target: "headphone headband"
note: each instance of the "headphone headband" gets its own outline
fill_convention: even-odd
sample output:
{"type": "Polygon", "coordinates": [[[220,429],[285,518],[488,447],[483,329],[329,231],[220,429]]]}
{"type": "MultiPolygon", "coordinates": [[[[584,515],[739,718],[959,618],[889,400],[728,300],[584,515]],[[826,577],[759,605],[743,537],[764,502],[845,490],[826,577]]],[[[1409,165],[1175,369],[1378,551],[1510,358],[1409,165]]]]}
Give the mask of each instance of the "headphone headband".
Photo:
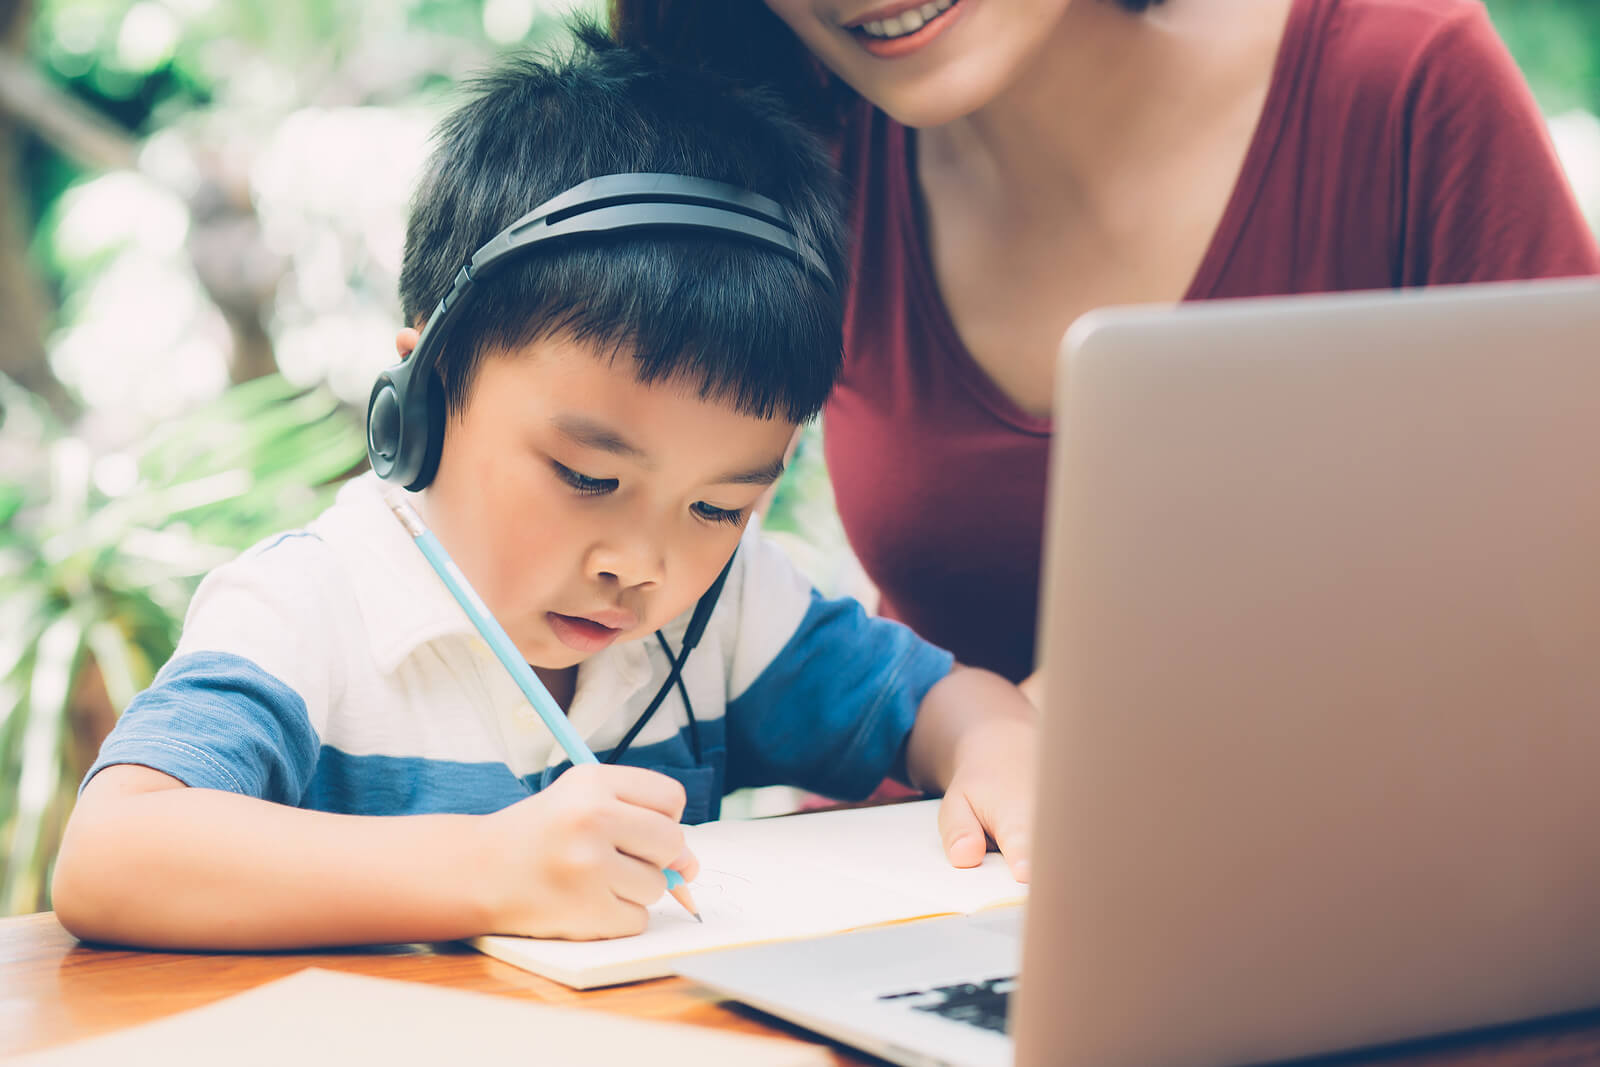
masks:
{"type": "Polygon", "coordinates": [[[367,425],[369,458],[378,476],[414,492],[430,483],[436,470],[442,443],[444,416],[435,368],[451,323],[457,318],[475,284],[538,244],[589,235],[649,231],[701,233],[751,242],[788,255],[831,287],[835,284],[819,252],[799,236],[781,205],[763,195],[725,183],[682,175],[645,172],[607,175],[589,179],[555,196],[512,223],[477,250],[460,271],[426,323],[412,357],[380,373],[369,397],[367,425]]]}
{"type": "Polygon", "coordinates": [[[516,230],[527,224],[549,216],[568,217],[580,210],[587,210],[615,203],[651,202],[697,204],[743,212],[788,230],[792,228],[786,212],[776,201],[750,190],[726,183],[681,175],[642,172],[606,175],[587,180],[557,195],[520,218],[506,229],[516,230]]]}

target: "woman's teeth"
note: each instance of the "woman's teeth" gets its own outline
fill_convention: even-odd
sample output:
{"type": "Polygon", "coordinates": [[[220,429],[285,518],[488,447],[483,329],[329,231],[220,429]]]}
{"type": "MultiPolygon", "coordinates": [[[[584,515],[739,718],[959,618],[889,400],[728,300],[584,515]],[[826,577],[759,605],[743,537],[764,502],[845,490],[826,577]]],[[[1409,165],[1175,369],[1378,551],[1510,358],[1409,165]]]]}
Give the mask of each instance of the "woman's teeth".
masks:
{"type": "Polygon", "coordinates": [[[861,30],[872,37],[890,39],[905,36],[915,32],[953,6],[956,0],[931,0],[919,8],[911,9],[891,18],[866,22],[860,26],[861,30]]]}

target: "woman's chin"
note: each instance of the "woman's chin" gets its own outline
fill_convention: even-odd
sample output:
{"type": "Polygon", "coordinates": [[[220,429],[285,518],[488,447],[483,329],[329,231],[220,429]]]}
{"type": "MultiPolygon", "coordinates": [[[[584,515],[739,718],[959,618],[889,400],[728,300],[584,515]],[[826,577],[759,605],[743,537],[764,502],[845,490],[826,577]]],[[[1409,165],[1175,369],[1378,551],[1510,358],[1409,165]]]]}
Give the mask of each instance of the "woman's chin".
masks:
{"type": "Polygon", "coordinates": [[[948,72],[941,76],[919,79],[915,84],[874,85],[858,92],[891,118],[903,126],[920,129],[942,126],[974,115],[993,101],[1000,93],[999,79],[984,79],[948,72]]]}
{"type": "Polygon", "coordinates": [[[963,106],[932,106],[926,101],[907,101],[889,100],[881,103],[874,101],[877,107],[901,126],[916,129],[928,129],[943,126],[967,117],[980,110],[981,105],[963,106]]]}

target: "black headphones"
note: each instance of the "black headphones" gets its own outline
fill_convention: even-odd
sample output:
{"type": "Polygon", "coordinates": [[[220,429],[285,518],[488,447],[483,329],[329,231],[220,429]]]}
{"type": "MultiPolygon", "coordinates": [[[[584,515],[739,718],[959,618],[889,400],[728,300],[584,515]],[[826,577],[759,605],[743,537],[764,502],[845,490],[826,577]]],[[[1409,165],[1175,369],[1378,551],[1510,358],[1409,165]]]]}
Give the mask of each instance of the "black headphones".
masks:
{"type": "MultiPolygon", "coordinates": [[[[474,253],[428,319],[412,356],[380,372],[370,394],[367,421],[368,456],[375,474],[415,492],[429,485],[437,471],[445,429],[443,386],[436,367],[450,326],[468,304],[474,287],[506,263],[547,242],[580,241],[594,235],[613,235],[638,231],[681,232],[730,238],[755,243],[791,257],[833,287],[832,277],[819,253],[798,234],[783,207],[765,196],[729,184],[677,174],[625,173],[592,178],[562,192],[515,221],[474,253]]],[[[691,614],[681,650],[676,655],[658,630],[656,637],[671,663],[669,677],[607,761],[616,761],[676,684],[685,705],[696,763],[701,760],[697,726],[681,676],[682,666],[704,632],[732,564],[731,558],[691,614]]]]}
{"type": "Polygon", "coordinates": [[[563,243],[588,237],[638,231],[676,231],[730,237],[762,245],[792,257],[832,285],[829,273],[819,254],[797,234],[782,206],[764,196],[724,183],[675,174],[633,173],[601,176],[572,187],[529,212],[482,246],[461,270],[427,322],[412,356],[380,373],[370,394],[367,421],[368,455],[377,476],[414,492],[429,484],[437,471],[444,429],[442,383],[435,369],[449,328],[469,301],[474,286],[506,263],[547,242],[563,243]]]}

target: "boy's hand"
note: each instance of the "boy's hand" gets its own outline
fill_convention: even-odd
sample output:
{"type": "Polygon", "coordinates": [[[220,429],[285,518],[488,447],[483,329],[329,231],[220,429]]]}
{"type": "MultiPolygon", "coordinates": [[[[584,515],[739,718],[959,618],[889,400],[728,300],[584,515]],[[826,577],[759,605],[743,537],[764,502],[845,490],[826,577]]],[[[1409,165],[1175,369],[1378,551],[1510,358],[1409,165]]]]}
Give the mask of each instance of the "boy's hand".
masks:
{"type": "Polygon", "coordinates": [[[940,804],[938,823],[946,855],[954,866],[964,868],[980,865],[992,838],[1018,882],[1030,881],[1032,815],[1036,732],[1031,723],[996,721],[974,726],[962,740],[953,777],[940,804]]]}
{"type": "Polygon", "coordinates": [[[673,867],[691,881],[698,873],[699,863],[688,850],[680,819],[686,800],[681,783],[665,775],[635,767],[585,764],[566,771],[549,789],[483,818],[483,893],[490,932],[581,940],[626,936],[645,930],[648,906],[662,896],[668,886],[662,868],[673,867]]]}
{"type": "Polygon", "coordinates": [[[946,855],[957,868],[980,865],[990,840],[995,842],[1018,882],[1029,881],[1037,739],[1034,707],[1020,689],[992,672],[959,666],[925,694],[907,744],[907,769],[912,783],[925,791],[945,793],[939,812],[939,828],[946,855]]]}

